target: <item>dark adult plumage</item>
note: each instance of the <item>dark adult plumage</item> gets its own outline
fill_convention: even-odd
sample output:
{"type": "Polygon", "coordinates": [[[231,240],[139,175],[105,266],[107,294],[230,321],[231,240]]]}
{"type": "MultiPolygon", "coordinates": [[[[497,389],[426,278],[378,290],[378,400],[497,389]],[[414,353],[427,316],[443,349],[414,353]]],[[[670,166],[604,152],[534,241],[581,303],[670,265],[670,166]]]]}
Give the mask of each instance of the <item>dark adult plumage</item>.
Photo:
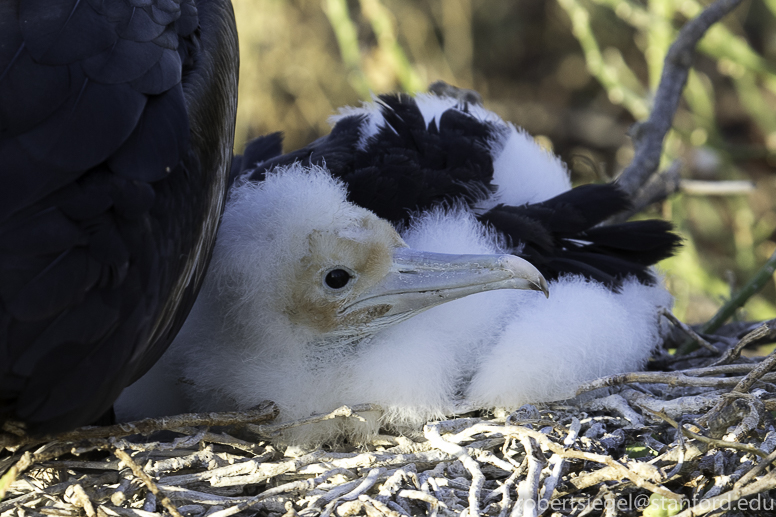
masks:
{"type": "Polygon", "coordinates": [[[5,0],[0,3],[0,237],[0,421],[21,423],[29,433],[54,432],[88,424],[103,415],[124,387],[143,374],[164,351],[181,326],[195,298],[207,266],[225,196],[234,132],[238,52],[233,12],[229,0],[5,0]]]}

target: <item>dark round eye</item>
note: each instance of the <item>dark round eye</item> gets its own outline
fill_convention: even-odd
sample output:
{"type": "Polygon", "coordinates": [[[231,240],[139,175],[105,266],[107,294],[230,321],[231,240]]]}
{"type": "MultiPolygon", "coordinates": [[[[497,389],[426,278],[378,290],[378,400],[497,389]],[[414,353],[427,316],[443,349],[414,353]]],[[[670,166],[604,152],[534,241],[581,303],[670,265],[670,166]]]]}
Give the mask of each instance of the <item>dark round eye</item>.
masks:
{"type": "Polygon", "coordinates": [[[325,278],[325,282],[327,286],[333,289],[340,289],[347,285],[347,284],[351,278],[351,274],[346,271],[342,269],[334,269],[327,273],[325,278]]]}

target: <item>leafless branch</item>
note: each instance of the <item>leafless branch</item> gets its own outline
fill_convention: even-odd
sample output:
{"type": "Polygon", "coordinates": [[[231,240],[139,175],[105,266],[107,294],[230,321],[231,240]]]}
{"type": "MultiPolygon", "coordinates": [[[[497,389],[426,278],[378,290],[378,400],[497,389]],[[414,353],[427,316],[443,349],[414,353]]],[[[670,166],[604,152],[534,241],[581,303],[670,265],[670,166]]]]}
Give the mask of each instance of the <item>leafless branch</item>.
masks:
{"type": "Polygon", "coordinates": [[[616,181],[625,192],[632,196],[645,184],[658,168],[662,151],[664,138],[671,126],[692,64],[696,45],[710,27],[740,4],[742,0],[717,0],[703,11],[700,15],[686,23],[670,48],[665,60],[660,82],[649,118],[645,121],[636,124],[630,132],[634,141],[635,154],[632,161],[616,181]]]}

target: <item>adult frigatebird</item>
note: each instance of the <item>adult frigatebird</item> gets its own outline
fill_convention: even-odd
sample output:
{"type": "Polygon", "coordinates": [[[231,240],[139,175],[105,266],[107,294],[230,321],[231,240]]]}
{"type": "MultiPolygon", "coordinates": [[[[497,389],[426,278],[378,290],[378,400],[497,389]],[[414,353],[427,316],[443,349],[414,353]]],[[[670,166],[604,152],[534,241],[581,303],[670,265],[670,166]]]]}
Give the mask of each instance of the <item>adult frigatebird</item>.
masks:
{"type": "Polygon", "coordinates": [[[0,4],[0,312],[0,421],[31,433],[56,432],[87,424],[102,416],[125,386],[144,373],[159,357],[176,334],[195,299],[209,259],[223,205],[232,150],[236,101],[238,54],[234,17],[229,0],[3,0],[0,4]]]}

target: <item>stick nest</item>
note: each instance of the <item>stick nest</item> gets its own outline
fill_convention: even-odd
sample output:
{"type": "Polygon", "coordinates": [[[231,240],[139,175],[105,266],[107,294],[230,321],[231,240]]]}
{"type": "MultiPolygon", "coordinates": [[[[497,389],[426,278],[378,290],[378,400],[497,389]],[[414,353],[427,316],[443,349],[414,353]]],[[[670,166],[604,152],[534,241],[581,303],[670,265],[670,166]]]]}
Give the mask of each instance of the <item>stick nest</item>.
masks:
{"type": "Polygon", "coordinates": [[[471,516],[566,515],[696,515],[733,510],[742,515],[773,515],[776,505],[769,492],[776,487],[776,470],[769,469],[776,456],[776,430],[771,413],[776,407],[776,353],[756,360],[740,356],[741,349],[752,341],[771,337],[771,327],[762,325],[739,340],[719,335],[690,355],[679,358],[664,353],[653,360],[650,371],[608,377],[584,385],[573,403],[525,406],[514,412],[472,413],[440,422],[430,422],[415,436],[381,434],[367,444],[302,450],[281,447],[276,437],[285,428],[327,418],[357,418],[356,411],[376,408],[358,406],[299,422],[272,424],[276,412],[272,403],[248,412],[188,415],[103,427],[85,428],[43,440],[14,435],[8,425],[0,440],[6,451],[0,455],[1,489],[0,517],[50,516],[67,517],[152,517],[167,514],[176,517],[226,517],[231,515],[338,516],[466,515],[471,516]]]}

